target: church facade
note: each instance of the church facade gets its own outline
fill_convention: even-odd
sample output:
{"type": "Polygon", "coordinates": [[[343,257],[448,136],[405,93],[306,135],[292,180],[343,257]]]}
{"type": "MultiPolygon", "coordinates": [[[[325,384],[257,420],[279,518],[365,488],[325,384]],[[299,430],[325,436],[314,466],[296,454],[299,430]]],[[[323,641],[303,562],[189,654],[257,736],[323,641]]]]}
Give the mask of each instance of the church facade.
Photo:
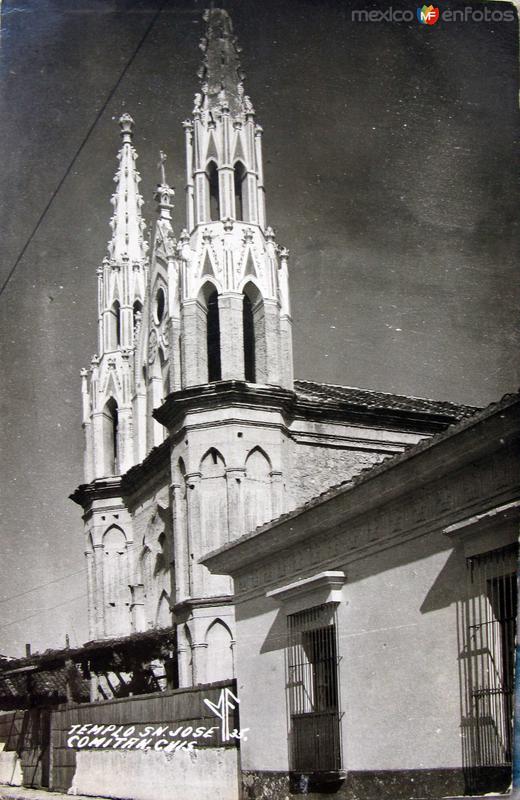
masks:
{"type": "Polygon", "coordinates": [[[292,331],[287,248],[279,245],[268,219],[263,170],[262,133],[250,98],[245,93],[236,40],[226,11],[207,11],[200,90],[196,95],[191,118],[184,122],[186,149],[186,227],[175,233],[174,190],[168,185],[163,167],[156,193],[157,215],[149,245],[146,238],[134,144],[134,122],[127,113],[120,118],[122,141],[118,159],[108,253],[98,270],[98,352],[82,375],[83,425],[85,436],[85,481],[71,496],[83,509],[91,640],[123,637],[156,628],[175,630],[176,685],[189,686],[233,677],[236,634],[231,577],[212,573],[200,561],[205,555],[308,502],[322,492],[473,413],[472,409],[448,403],[296,380],[293,376],[292,331]]]}

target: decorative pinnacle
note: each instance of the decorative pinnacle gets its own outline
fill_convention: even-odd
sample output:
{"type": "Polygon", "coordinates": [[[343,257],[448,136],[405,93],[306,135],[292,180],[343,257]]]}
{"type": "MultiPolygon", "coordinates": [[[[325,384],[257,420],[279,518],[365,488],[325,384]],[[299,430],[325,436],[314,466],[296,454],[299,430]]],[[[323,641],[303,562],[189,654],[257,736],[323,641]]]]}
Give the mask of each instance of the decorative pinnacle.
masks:
{"type": "Polygon", "coordinates": [[[160,171],[161,178],[161,182],[157,187],[154,197],[158,204],[159,215],[163,219],[171,220],[171,211],[174,207],[173,200],[175,193],[174,189],[167,184],[165,169],[165,163],[167,159],[167,155],[161,150],[159,153],[159,161],[157,165],[160,171]]]}
{"type": "Polygon", "coordinates": [[[114,211],[110,224],[112,231],[112,236],[108,246],[109,263],[111,267],[117,269],[127,261],[140,262],[145,258],[147,246],[143,237],[145,226],[141,213],[141,207],[143,203],[139,190],[140,177],[136,167],[137,154],[132,144],[132,136],[135,122],[127,112],[118,119],[123,142],[118,154],[119,165],[114,180],[116,186],[111,201],[114,207],[114,211]]]}
{"type": "Polygon", "coordinates": [[[128,113],[124,113],[119,120],[119,124],[121,129],[121,133],[123,144],[129,143],[130,144],[132,143],[132,139],[134,126],[134,120],[128,113]]]}

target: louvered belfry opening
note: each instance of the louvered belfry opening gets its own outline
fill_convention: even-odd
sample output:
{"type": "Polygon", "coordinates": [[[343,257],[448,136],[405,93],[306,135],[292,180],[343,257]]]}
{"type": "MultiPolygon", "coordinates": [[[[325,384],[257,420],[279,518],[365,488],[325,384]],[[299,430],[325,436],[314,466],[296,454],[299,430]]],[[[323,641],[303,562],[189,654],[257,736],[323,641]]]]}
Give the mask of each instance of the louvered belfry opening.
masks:
{"type": "Polygon", "coordinates": [[[336,603],[327,603],[288,616],[287,688],[290,719],[291,769],[299,773],[308,773],[339,770],[341,765],[339,689],[338,682],[338,653],[336,603]]]}
{"type": "Polygon", "coordinates": [[[484,771],[491,774],[490,768],[510,768],[512,763],[515,643],[517,604],[517,590],[516,579],[518,548],[516,544],[467,558],[467,576],[468,592],[465,607],[464,633],[465,637],[462,662],[464,692],[463,701],[465,705],[463,722],[465,766],[476,776],[484,771]]]}
{"type": "Polygon", "coordinates": [[[221,369],[220,332],[219,313],[218,294],[216,290],[210,294],[207,303],[207,323],[206,338],[208,369],[208,382],[215,382],[221,380],[221,369]]]}

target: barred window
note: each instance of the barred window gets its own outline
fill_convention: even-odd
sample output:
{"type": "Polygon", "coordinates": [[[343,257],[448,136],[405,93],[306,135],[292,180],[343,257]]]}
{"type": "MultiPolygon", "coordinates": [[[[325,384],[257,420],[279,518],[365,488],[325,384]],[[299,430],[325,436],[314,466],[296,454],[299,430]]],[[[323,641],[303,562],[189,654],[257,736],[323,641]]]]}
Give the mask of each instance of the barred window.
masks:
{"type": "Polygon", "coordinates": [[[287,686],[290,720],[291,766],[293,771],[304,773],[339,770],[341,766],[339,691],[338,682],[338,649],[337,640],[336,603],[327,603],[288,616],[287,686]]]}
{"type": "Polygon", "coordinates": [[[465,613],[465,641],[463,662],[465,691],[464,704],[465,762],[469,768],[510,767],[512,762],[515,636],[517,608],[516,574],[518,544],[467,558],[468,592],[465,613]]]}

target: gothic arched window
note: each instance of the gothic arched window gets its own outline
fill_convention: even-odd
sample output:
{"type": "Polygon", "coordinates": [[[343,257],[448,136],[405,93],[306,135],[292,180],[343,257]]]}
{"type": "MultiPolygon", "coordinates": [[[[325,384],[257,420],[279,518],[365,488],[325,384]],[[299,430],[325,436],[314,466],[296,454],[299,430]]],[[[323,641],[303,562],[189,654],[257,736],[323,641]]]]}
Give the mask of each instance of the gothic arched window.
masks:
{"type": "Polygon", "coordinates": [[[218,221],[220,217],[219,180],[217,165],[214,161],[210,161],[207,168],[208,183],[209,189],[209,201],[210,221],[218,221]]]}
{"type": "Polygon", "coordinates": [[[265,382],[266,378],[265,359],[265,311],[261,293],[253,282],[248,282],[243,290],[243,336],[244,358],[244,377],[247,382],[265,382]]]}
{"type": "Polygon", "coordinates": [[[113,349],[121,345],[121,307],[119,301],[115,300],[111,307],[110,322],[110,348],[113,349]]]}
{"type": "Polygon", "coordinates": [[[235,206],[235,216],[236,220],[243,221],[245,217],[245,192],[246,170],[242,162],[238,161],[234,167],[234,184],[235,206]]]}
{"type": "Polygon", "coordinates": [[[221,364],[220,341],[219,307],[218,300],[218,294],[215,289],[209,296],[207,300],[207,327],[206,336],[207,352],[208,374],[208,382],[221,381],[221,364]]]}
{"type": "Polygon", "coordinates": [[[136,300],[133,305],[133,332],[135,336],[135,334],[139,325],[140,325],[142,318],[143,304],[138,300],[136,300]]]}
{"type": "Polygon", "coordinates": [[[114,398],[110,397],[104,408],[103,419],[103,436],[105,471],[105,475],[115,475],[119,473],[119,433],[118,429],[119,425],[118,416],[118,404],[114,398]]]}
{"type": "Polygon", "coordinates": [[[243,301],[243,332],[244,354],[244,359],[245,381],[254,383],[256,379],[255,358],[255,333],[254,326],[253,309],[251,301],[247,294],[244,294],[243,301]]]}

